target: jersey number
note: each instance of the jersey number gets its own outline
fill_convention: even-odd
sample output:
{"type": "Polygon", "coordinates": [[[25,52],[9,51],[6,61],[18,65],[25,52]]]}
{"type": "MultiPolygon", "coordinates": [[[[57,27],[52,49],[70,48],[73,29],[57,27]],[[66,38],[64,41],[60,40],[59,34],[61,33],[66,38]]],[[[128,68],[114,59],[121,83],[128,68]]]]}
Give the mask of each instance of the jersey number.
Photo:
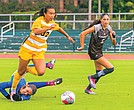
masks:
{"type": "Polygon", "coordinates": [[[45,32],[40,35],[43,36],[48,37],[49,36],[49,32],[45,32]]]}
{"type": "Polygon", "coordinates": [[[103,44],[105,40],[106,39],[102,39],[101,44],[103,44]]]}

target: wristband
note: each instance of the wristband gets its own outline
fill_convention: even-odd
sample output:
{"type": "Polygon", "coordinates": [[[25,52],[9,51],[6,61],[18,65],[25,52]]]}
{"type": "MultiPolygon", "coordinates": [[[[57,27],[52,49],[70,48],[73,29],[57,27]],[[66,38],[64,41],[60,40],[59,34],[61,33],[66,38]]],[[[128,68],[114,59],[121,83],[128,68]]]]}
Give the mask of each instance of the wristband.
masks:
{"type": "Polygon", "coordinates": [[[114,39],[115,37],[117,36],[113,34],[112,35],[114,39]]]}

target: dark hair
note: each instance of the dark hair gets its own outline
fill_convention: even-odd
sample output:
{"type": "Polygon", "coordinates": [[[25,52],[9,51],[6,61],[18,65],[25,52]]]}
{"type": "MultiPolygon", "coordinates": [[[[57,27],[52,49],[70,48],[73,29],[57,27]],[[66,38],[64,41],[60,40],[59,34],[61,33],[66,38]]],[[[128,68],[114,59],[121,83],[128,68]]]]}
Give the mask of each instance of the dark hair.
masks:
{"type": "Polygon", "coordinates": [[[110,16],[106,13],[103,13],[100,17],[101,20],[105,15],[110,16]]]}
{"type": "Polygon", "coordinates": [[[38,13],[39,15],[37,16],[44,16],[44,13],[47,13],[48,9],[55,9],[53,6],[49,5],[47,6],[40,9],[42,10],[40,10],[34,14],[35,17],[38,13]]]}
{"type": "Polygon", "coordinates": [[[106,15],[110,16],[106,13],[103,13],[100,17],[100,19],[98,20],[93,21],[90,25],[83,30],[83,31],[86,30],[91,27],[102,22],[99,20],[101,19],[106,15]]]}
{"type": "Polygon", "coordinates": [[[37,87],[33,84],[29,84],[28,87],[30,87],[32,90],[32,94],[33,96],[36,92],[37,90],[37,87]]]}

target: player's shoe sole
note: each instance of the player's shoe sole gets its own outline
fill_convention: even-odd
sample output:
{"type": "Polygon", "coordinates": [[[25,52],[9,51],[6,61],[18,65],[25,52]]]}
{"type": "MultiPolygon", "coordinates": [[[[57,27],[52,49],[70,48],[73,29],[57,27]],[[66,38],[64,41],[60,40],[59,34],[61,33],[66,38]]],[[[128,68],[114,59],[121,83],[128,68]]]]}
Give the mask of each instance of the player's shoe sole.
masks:
{"type": "Polygon", "coordinates": [[[62,78],[58,78],[54,80],[54,85],[58,85],[62,83],[62,78]]]}
{"type": "Polygon", "coordinates": [[[97,94],[91,90],[84,89],[86,90],[84,92],[88,94],[97,94]]]}
{"type": "Polygon", "coordinates": [[[58,85],[62,83],[62,78],[58,78],[54,80],[53,80],[47,83],[49,83],[49,87],[50,86],[58,85]]]}

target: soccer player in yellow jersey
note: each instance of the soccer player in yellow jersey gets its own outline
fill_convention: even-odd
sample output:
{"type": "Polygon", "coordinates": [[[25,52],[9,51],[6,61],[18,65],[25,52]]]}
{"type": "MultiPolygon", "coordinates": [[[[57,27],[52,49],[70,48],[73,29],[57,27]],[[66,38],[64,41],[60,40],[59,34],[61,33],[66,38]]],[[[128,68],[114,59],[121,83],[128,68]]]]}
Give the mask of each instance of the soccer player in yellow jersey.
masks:
{"type": "MultiPolygon", "coordinates": [[[[20,50],[18,54],[19,58],[19,64],[18,69],[14,74],[14,78],[11,89],[11,93],[10,95],[11,101],[15,101],[12,98],[13,95],[16,94],[16,88],[20,80],[25,73],[29,69],[27,65],[31,59],[35,66],[35,68],[33,70],[33,74],[35,70],[37,71],[37,75],[40,76],[41,76],[45,73],[46,65],[44,56],[45,52],[47,49],[47,39],[50,35],[53,30],[55,30],[61,33],[66,36],[67,39],[73,43],[74,43],[74,40],[56,23],[55,23],[53,19],[54,19],[56,15],[55,8],[52,6],[47,6],[43,8],[37,13],[39,13],[39,17],[35,20],[32,26],[32,30],[29,37],[25,40],[20,48],[20,50]]],[[[32,72],[32,68],[30,71],[32,72]]]]}

